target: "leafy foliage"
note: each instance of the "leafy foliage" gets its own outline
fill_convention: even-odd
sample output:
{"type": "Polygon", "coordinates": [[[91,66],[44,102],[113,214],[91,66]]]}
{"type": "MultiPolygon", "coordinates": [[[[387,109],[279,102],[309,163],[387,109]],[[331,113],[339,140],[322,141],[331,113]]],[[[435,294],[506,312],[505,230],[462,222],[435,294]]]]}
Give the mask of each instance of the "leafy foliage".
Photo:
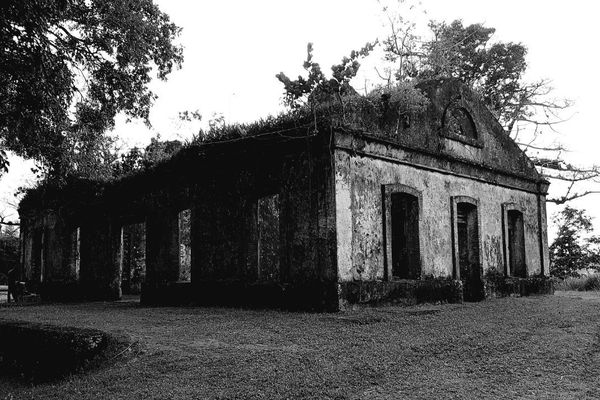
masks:
{"type": "MultiPolygon", "coordinates": [[[[148,87],[152,74],[164,80],[170,72],[182,63],[182,49],[173,43],[181,30],[150,0],[6,0],[0,6],[0,145],[22,156],[42,161],[54,176],[65,176],[68,172],[69,160],[62,159],[66,150],[73,146],[89,146],[100,141],[99,137],[114,125],[115,114],[122,112],[132,118],[141,118],[147,121],[150,107],[155,96],[148,87]]],[[[0,154],[0,167],[6,164],[6,157],[0,154]]]]}
{"type": "Polygon", "coordinates": [[[386,74],[378,73],[388,86],[401,82],[434,78],[453,77],[461,79],[479,92],[483,100],[508,133],[530,157],[543,176],[551,181],[567,183],[558,195],[548,197],[547,201],[559,204],[600,191],[590,186],[600,177],[600,166],[583,167],[564,162],[562,158],[565,148],[557,137],[556,125],[565,120],[562,115],[572,104],[568,99],[553,98],[550,81],[546,79],[531,81],[525,80],[527,47],[520,43],[493,41],[495,29],[481,24],[463,25],[462,21],[456,20],[450,23],[430,21],[425,39],[418,35],[419,28],[414,21],[419,19],[414,16],[406,18],[420,6],[409,0],[398,0],[395,7],[382,7],[387,20],[388,34],[382,41],[386,74]]]}
{"type": "Polygon", "coordinates": [[[307,78],[300,76],[295,80],[291,80],[282,72],[275,76],[283,83],[285,91],[284,98],[284,104],[294,109],[307,105],[314,107],[320,103],[331,101],[335,98],[342,103],[342,96],[356,93],[350,84],[350,80],[355,77],[360,67],[359,59],[365,57],[373,50],[375,43],[368,43],[361,49],[352,51],[349,57],[344,57],[340,63],[332,66],[332,79],[327,79],[321,69],[320,65],[313,61],[313,47],[312,43],[308,43],[307,48],[307,58],[304,62],[303,67],[309,73],[307,78]]]}
{"type": "Polygon", "coordinates": [[[583,237],[585,235],[591,233],[593,229],[591,218],[586,214],[585,210],[578,210],[567,205],[561,212],[555,215],[553,219],[558,228],[557,236],[550,247],[551,269],[551,275],[562,278],[578,275],[580,270],[589,268],[600,269],[600,250],[598,246],[600,243],[600,237],[596,236],[583,237]]]}
{"type": "Polygon", "coordinates": [[[182,148],[183,144],[179,141],[175,140],[169,141],[164,141],[160,140],[160,134],[155,137],[151,138],[151,143],[143,150],[137,147],[132,148],[126,153],[122,155],[119,161],[114,162],[111,166],[112,170],[112,174],[115,178],[135,172],[140,170],[147,169],[160,162],[169,158],[182,148]]]}
{"type": "Polygon", "coordinates": [[[500,120],[509,132],[517,119],[531,112],[520,104],[520,99],[523,95],[524,85],[521,78],[527,67],[525,59],[527,51],[523,44],[498,42],[490,45],[490,40],[495,32],[495,28],[487,28],[480,24],[474,24],[464,27],[461,21],[455,20],[451,24],[431,22],[430,26],[434,39],[426,43],[424,47],[426,54],[418,75],[422,79],[440,77],[455,77],[472,85],[481,95],[484,101],[500,120]]]}
{"type": "Polygon", "coordinates": [[[394,113],[398,124],[406,115],[424,110],[428,103],[427,97],[410,82],[400,82],[396,85],[385,87],[379,87],[364,96],[357,93],[350,84],[351,80],[355,77],[360,67],[359,58],[366,57],[373,49],[377,42],[368,43],[361,49],[357,51],[353,50],[349,57],[344,57],[340,63],[332,66],[332,78],[328,80],[322,72],[319,64],[313,61],[311,42],[307,47],[307,59],[304,63],[304,67],[308,73],[307,79],[300,76],[295,80],[290,80],[283,72],[276,76],[284,84],[284,103],[296,114],[312,112],[315,118],[324,117],[335,124],[343,125],[349,127],[367,129],[371,131],[378,131],[382,121],[390,111],[394,113]]]}
{"type": "Polygon", "coordinates": [[[557,282],[556,282],[555,286],[556,290],[566,290],[589,291],[600,291],[600,275],[596,274],[592,274],[590,275],[586,275],[575,277],[568,277],[557,282]]]}
{"type": "MultiPolygon", "coordinates": [[[[451,77],[460,79],[474,88],[481,94],[482,98],[508,132],[514,137],[518,136],[519,123],[534,124],[536,129],[542,126],[550,126],[561,121],[557,113],[571,104],[568,100],[554,101],[548,98],[551,89],[547,80],[528,82],[522,78],[527,67],[526,59],[527,49],[522,43],[492,41],[496,29],[479,24],[463,25],[462,21],[456,20],[450,23],[430,21],[428,27],[428,38],[423,39],[416,33],[419,29],[414,22],[408,20],[398,12],[397,16],[390,7],[382,7],[389,26],[389,33],[382,41],[385,61],[392,64],[387,68],[388,76],[379,75],[390,85],[395,81],[400,82],[404,81],[451,77]]],[[[399,5],[407,2],[400,0],[399,5]]]]}
{"type": "Polygon", "coordinates": [[[17,267],[19,263],[19,256],[20,252],[19,245],[19,238],[15,229],[7,229],[2,225],[0,225],[0,284],[7,284],[1,280],[2,276],[6,277],[7,272],[11,269],[17,267]]]}
{"type": "MultiPolygon", "coordinates": [[[[428,26],[429,38],[423,39],[418,33],[420,29],[415,21],[407,17],[418,5],[412,4],[407,0],[398,0],[399,12],[388,6],[382,7],[389,28],[388,35],[368,46],[368,51],[354,52],[340,64],[332,67],[334,78],[327,81],[318,63],[312,59],[312,44],[308,44],[308,57],[304,64],[309,77],[292,80],[282,73],[276,76],[284,85],[284,103],[294,110],[304,106],[315,109],[317,105],[332,104],[332,97],[340,103],[342,120],[347,120],[348,107],[352,102],[356,103],[357,94],[350,84],[360,65],[355,57],[365,57],[371,52],[376,44],[380,44],[383,52],[383,74],[377,66],[375,70],[384,83],[374,90],[382,93],[385,101],[386,92],[399,94],[405,97],[401,103],[410,108],[414,106],[418,108],[422,103],[422,97],[415,87],[423,80],[441,78],[457,78],[474,88],[511,137],[526,151],[543,176],[549,180],[568,182],[564,194],[548,197],[547,201],[559,204],[600,191],[588,187],[584,190],[577,189],[577,184],[595,182],[600,175],[600,167],[594,166],[583,168],[565,162],[560,158],[565,148],[560,144],[545,145],[540,138],[544,131],[550,130],[556,133],[555,126],[562,121],[561,112],[571,106],[570,100],[551,98],[552,89],[548,80],[526,81],[523,76],[527,68],[527,48],[521,43],[492,41],[495,29],[480,24],[464,25],[459,19],[449,23],[431,21],[428,26]],[[342,81],[335,73],[350,65],[342,81]],[[406,5],[411,6],[406,10],[401,9],[406,5]]],[[[400,111],[400,116],[407,113],[400,111]]]]}
{"type": "MultiPolygon", "coordinates": [[[[101,134],[97,131],[86,128],[80,128],[75,131],[69,130],[64,133],[57,157],[53,160],[54,168],[64,172],[64,175],[76,176],[82,178],[97,180],[104,180],[111,179],[113,175],[113,165],[118,159],[115,146],[115,139],[101,134]]],[[[40,178],[43,178],[53,171],[48,170],[49,166],[40,163],[40,178]]]]}

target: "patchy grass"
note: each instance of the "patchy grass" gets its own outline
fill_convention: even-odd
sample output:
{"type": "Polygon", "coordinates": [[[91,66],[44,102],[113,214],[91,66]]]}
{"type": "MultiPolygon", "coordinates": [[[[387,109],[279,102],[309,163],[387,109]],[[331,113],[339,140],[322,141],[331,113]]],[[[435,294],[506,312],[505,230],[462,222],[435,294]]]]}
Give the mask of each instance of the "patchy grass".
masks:
{"type": "Polygon", "coordinates": [[[556,290],[563,290],[570,291],[568,290],[585,291],[600,291],[600,274],[593,274],[577,277],[569,277],[562,280],[556,281],[555,286],[556,290]]]}
{"type": "Polygon", "coordinates": [[[305,399],[490,398],[589,398],[598,396],[600,361],[600,294],[560,291],[556,296],[496,299],[483,302],[458,305],[372,308],[336,314],[316,314],[212,308],[143,308],[131,302],[15,307],[0,309],[1,317],[100,329],[117,334],[126,334],[143,344],[143,350],[137,356],[92,373],[71,376],[57,383],[30,386],[4,378],[0,381],[0,398],[71,399],[167,399],[275,399],[280,398],[305,399]]]}

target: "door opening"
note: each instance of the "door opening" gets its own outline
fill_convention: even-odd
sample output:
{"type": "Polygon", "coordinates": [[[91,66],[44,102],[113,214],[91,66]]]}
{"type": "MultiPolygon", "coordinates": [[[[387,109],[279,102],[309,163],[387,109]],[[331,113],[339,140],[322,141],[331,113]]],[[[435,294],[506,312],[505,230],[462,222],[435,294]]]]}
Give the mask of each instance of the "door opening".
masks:
{"type": "Polygon", "coordinates": [[[510,275],[518,277],[526,277],[527,273],[525,257],[524,227],[523,220],[523,213],[517,210],[510,210],[507,212],[508,236],[508,251],[509,273],[510,275]]]}
{"type": "Polygon", "coordinates": [[[463,285],[463,295],[465,301],[481,301],[485,296],[483,283],[481,275],[481,270],[479,248],[479,235],[477,209],[476,205],[469,203],[458,203],[456,211],[457,243],[459,275],[463,285]]]}
{"type": "Polygon", "coordinates": [[[420,262],[419,235],[419,202],[416,196],[406,193],[391,193],[391,238],[392,260],[392,277],[398,279],[418,279],[421,273],[420,262]]]}

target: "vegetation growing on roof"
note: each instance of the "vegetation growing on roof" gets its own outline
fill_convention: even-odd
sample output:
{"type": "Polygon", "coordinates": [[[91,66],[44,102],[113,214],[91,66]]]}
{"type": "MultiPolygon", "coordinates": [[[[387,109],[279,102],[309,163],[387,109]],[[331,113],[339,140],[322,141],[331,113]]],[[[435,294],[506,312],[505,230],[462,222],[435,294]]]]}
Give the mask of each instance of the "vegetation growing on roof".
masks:
{"type": "Polygon", "coordinates": [[[303,104],[292,108],[288,111],[274,116],[269,116],[248,124],[225,124],[213,127],[206,131],[200,131],[189,144],[194,145],[220,142],[259,135],[279,133],[283,134],[287,131],[296,131],[305,129],[307,133],[317,131],[319,127],[324,126],[344,128],[366,131],[372,134],[378,134],[384,136],[392,136],[398,133],[397,129],[390,131],[388,122],[392,119],[397,126],[405,117],[423,112],[429,104],[429,100],[423,92],[410,83],[400,83],[390,88],[379,87],[364,96],[355,92],[338,98],[330,98],[324,102],[312,104],[303,104]]]}
{"type": "Polygon", "coordinates": [[[306,104],[277,115],[268,116],[251,123],[239,124],[216,124],[206,131],[200,131],[189,143],[183,144],[178,141],[162,141],[160,137],[152,138],[151,143],[145,149],[135,148],[111,161],[110,165],[101,169],[102,173],[86,174],[82,176],[69,176],[60,180],[43,180],[34,188],[27,190],[21,204],[21,208],[30,208],[43,205],[43,199],[47,200],[60,198],[76,201],[87,196],[95,197],[101,194],[106,187],[124,180],[128,180],[162,166],[167,163],[182,150],[204,145],[229,142],[248,137],[256,137],[264,135],[298,136],[309,136],[322,129],[333,127],[364,131],[374,135],[387,136],[397,135],[405,117],[417,114],[425,110],[429,102],[427,98],[420,90],[409,84],[402,83],[392,88],[380,88],[364,96],[355,93],[312,106],[306,104]]]}
{"type": "MultiPolygon", "coordinates": [[[[404,82],[377,88],[365,95],[358,94],[349,84],[360,68],[359,59],[367,55],[375,45],[369,43],[361,49],[352,52],[349,57],[344,57],[340,64],[332,66],[332,79],[327,79],[316,62],[312,58],[312,44],[307,47],[307,60],[303,63],[309,78],[288,79],[283,73],[276,75],[285,87],[284,103],[289,107],[288,111],[263,118],[251,123],[237,124],[214,123],[206,130],[201,130],[190,142],[183,144],[178,141],[162,141],[158,135],[144,150],[136,147],[119,157],[115,156],[98,158],[94,152],[90,160],[81,157],[76,160],[78,168],[74,168],[75,173],[59,180],[44,180],[36,188],[27,190],[20,207],[25,209],[47,206],[54,202],[75,202],[99,196],[109,187],[120,182],[123,189],[127,190],[125,183],[151,170],[161,169],[171,170],[165,165],[182,150],[218,142],[225,143],[247,137],[256,137],[264,135],[299,136],[309,136],[322,129],[333,127],[364,131],[381,136],[397,135],[406,119],[426,109],[429,101],[423,93],[411,83],[404,82]],[[93,166],[100,159],[101,166],[93,166]]],[[[103,150],[102,154],[111,153],[103,150]]]]}

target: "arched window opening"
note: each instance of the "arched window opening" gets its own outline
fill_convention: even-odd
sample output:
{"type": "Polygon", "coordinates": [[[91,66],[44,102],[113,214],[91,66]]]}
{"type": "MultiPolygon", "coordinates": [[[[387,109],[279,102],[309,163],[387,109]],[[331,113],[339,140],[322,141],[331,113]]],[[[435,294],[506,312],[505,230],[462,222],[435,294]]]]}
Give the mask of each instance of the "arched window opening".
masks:
{"type": "Polygon", "coordinates": [[[465,108],[454,105],[450,105],[447,109],[444,115],[444,128],[447,135],[454,136],[460,136],[472,139],[477,139],[477,132],[472,118],[469,113],[465,108]]]}

